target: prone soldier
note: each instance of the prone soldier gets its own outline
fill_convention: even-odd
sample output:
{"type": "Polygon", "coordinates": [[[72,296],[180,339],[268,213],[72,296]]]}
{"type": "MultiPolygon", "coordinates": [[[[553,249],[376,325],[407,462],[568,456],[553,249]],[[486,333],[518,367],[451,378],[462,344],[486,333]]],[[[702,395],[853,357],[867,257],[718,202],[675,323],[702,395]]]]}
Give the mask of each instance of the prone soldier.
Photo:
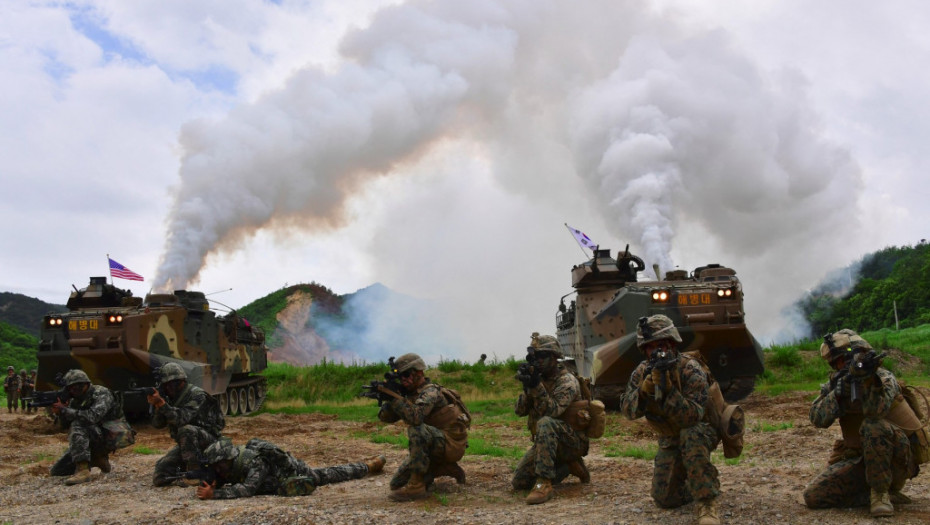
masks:
{"type": "MultiPolygon", "coordinates": [[[[187,383],[187,375],[177,363],[167,363],[159,368],[160,387],[146,398],[153,408],[152,427],[157,428],[168,428],[171,436],[177,445],[156,462],[152,483],[156,486],[163,486],[172,482],[175,474],[183,468],[189,472],[199,470],[202,451],[218,440],[225,425],[225,420],[218,403],[212,396],[199,387],[187,383]]],[[[188,479],[184,482],[193,485],[198,484],[198,480],[188,479]]]]}
{"type": "Polygon", "coordinates": [[[92,480],[90,468],[97,467],[104,473],[110,472],[109,453],[134,443],[135,432],[125,419],[121,405],[109,389],[99,385],[92,385],[86,373],[78,369],[71,369],[64,375],[63,381],[70,397],[66,403],[59,399],[50,408],[60,419],[63,424],[70,424],[68,439],[69,447],[61,458],[50,468],[51,476],[70,476],[65,482],[68,486],[92,480]]]}
{"type": "Polygon", "coordinates": [[[527,423],[532,436],[533,444],[517,465],[511,484],[515,490],[532,489],[525,500],[527,504],[539,504],[548,501],[553,495],[552,483],[558,483],[570,474],[579,478],[582,483],[590,483],[590,475],[582,459],[588,453],[589,439],[584,429],[574,427],[571,408],[573,403],[582,399],[581,386],[576,376],[564,368],[559,362],[564,356],[560,345],[554,336],[533,333],[531,345],[527,350],[527,360],[519,368],[516,377],[523,385],[523,391],[516,401],[515,412],[518,416],[528,416],[527,423]]]}
{"type": "Polygon", "coordinates": [[[16,374],[15,369],[11,364],[7,369],[7,375],[4,381],[4,388],[7,399],[8,411],[10,413],[16,412],[18,408],[18,402],[22,387],[20,377],[16,374]]]}
{"type": "Polygon", "coordinates": [[[683,341],[670,318],[660,314],[640,318],[637,329],[637,345],[647,358],[634,369],[621,400],[621,412],[631,420],[645,416],[647,422],[659,435],[659,448],[655,458],[651,494],[658,507],[675,508],[696,500],[696,522],[700,525],[715,525],[720,523],[715,501],[719,493],[718,471],[711,461],[710,455],[720,442],[717,430],[710,420],[709,393],[710,380],[698,360],[679,355],[677,344],[683,341]]]}
{"type": "Polygon", "coordinates": [[[409,455],[397,470],[390,483],[391,492],[389,498],[395,501],[408,501],[427,497],[426,487],[438,476],[452,476],[459,483],[465,483],[465,473],[458,464],[467,446],[467,434],[471,420],[467,409],[456,392],[432,382],[424,376],[426,365],[421,357],[413,353],[408,353],[397,358],[392,371],[399,381],[401,392],[379,400],[381,407],[378,414],[379,420],[390,423],[402,420],[408,425],[409,455]]]}
{"type": "Polygon", "coordinates": [[[891,372],[879,366],[882,355],[876,355],[870,344],[853,330],[844,329],[824,337],[820,355],[833,369],[829,382],[821,386],[820,396],[814,401],[810,410],[810,420],[818,428],[829,428],[838,418],[843,438],[835,443],[828,465],[804,490],[805,504],[811,508],[850,507],[869,505],[872,517],[892,517],[895,504],[909,503],[911,499],[900,492],[907,480],[917,475],[919,469],[912,455],[908,436],[903,428],[916,419],[902,395],[901,387],[891,372]]]}
{"type": "Polygon", "coordinates": [[[310,494],[319,486],[361,478],[381,471],[385,463],[385,456],[377,456],[361,462],[325,468],[312,468],[270,442],[257,439],[250,440],[246,445],[234,446],[229,438],[220,438],[204,450],[205,467],[216,479],[202,481],[195,491],[199,499],[232,499],[264,494],[284,496],[298,496],[310,494]]]}

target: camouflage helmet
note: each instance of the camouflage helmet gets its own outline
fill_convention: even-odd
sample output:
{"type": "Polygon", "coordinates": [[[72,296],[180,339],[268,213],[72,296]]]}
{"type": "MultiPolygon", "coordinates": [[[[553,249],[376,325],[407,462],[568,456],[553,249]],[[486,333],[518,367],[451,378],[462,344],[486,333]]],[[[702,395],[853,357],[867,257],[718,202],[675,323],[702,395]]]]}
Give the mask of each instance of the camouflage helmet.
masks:
{"type": "Polygon", "coordinates": [[[548,352],[555,355],[557,359],[562,359],[564,356],[561,346],[556,338],[550,335],[541,335],[537,332],[533,332],[531,336],[531,347],[535,349],[536,352],[548,352]]]}
{"type": "Polygon", "coordinates": [[[412,369],[414,370],[425,371],[426,367],[425,363],[421,357],[414,353],[408,353],[398,357],[395,361],[395,367],[397,372],[402,374],[407,371],[412,369]]]}
{"type": "Polygon", "coordinates": [[[25,369],[21,369],[19,373],[19,374],[24,376],[26,375],[26,371],[25,369]]]}
{"type": "Polygon", "coordinates": [[[854,331],[850,329],[843,329],[831,334],[824,335],[824,341],[820,348],[821,357],[825,360],[831,363],[840,357],[847,355],[853,356],[857,353],[872,350],[871,345],[854,331]]]}
{"type": "Polygon", "coordinates": [[[211,465],[222,461],[235,459],[239,454],[239,448],[235,446],[229,438],[221,438],[205,449],[203,453],[206,463],[211,465]]]}
{"type": "Polygon", "coordinates": [[[173,362],[171,363],[166,363],[160,367],[160,381],[162,384],[177,380],[187,380],[187,376],[181,366],[173,362]]]}
{"type": "Polygon", "coordinates": [[[37,370],[35,369],[31,369],[30,371],[30,375],[34,375],[37,374],[37,370]]]}
{"type": "Polygon", "coordinates": [[[669,317],[661,314],[657,314],[647,317],[640,317],[637,326],[637,346],[641,347],[645,344],[655,341],[666,339],[671,339],[681,344],[682,339],[673,322],[669,317]]]}
{"type": "Polygon", "coordinates": [[[68,387],[79,383],[90,383],[90,379],[85,372],[79,369],[72,369],[65,374],[63,378],[64,386],[68,387]]]}
{"type": "Polygon", "coordinates": [[[15,373],[15,369],[14,366],[11,365],[7,367],[8,372],[9,371],[14,371],[15,373]]]}

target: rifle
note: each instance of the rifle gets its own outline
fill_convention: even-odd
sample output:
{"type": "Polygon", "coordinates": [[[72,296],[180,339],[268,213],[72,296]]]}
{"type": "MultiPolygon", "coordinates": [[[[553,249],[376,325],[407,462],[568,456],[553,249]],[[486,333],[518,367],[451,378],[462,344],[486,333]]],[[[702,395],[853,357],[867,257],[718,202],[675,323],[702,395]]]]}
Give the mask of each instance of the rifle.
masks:
{"type": "Polygon", "coordinates": [[[542,377],[537,365],[536,350],[535,346],[528,346],[525,362],[520,364],[517,371],[516,379],[522,383],[525,390],[532,388],[539,384],[542,377]]]}
{"type": "Polygon", "coordinates": [[[678,357],[675,352],[663,350],[655,350],[652,354],[646,367],[645,374],[652,374],[653,370],[658,370],[660,372],[660,384],[656,384],[654,397],[656,401],[661,401],[663,394],[668,388],[667,382],[668,376],[667,372],[673,368],[677,362],[678,357]]]}
{"type": "Polygon", "coordinates": [[[64,374],[60,372],[55,375],[54,383],[61,388],[56,391],[35,391],[28,397],[29,401],[28,407],[32,408],[50,407],[58,401],[67,405],[71,398],[70,394],[64,383],[64,374]]]}
{"type": "Polygon", "coordinates": [[[217,478],[216,472],[206,465],[202,465],[201,468],[195,470],[182,472],[179,467],[176,475],[166,476],[165,479],[169,481],[186,480],[199,480],[208,484],[212,484],[217,478]]]}
{"type": "Polygon", "coordinates": [[[882,359],[888,355],[885,351],[878,355],[873,349],[865,353],[857,355],[852,361],[848,368],[848,374],[852,380],[850,387],[850,400],[854,402],[862,399],[862,383],[864,379],[873,375],[881,365],[882,359]]]}
{"type": "Polygon", "coordinates": [[[358,397],[364,397],[377,400],[379,408],[386,401],[393,399],[403,399],[403,387],[400,381],[400,376],[394,362],[395,357],[391,356],[388,361],[389,371],[384,374],[385,381],[372,380],[369,385],[363,385],[358,397]]]}

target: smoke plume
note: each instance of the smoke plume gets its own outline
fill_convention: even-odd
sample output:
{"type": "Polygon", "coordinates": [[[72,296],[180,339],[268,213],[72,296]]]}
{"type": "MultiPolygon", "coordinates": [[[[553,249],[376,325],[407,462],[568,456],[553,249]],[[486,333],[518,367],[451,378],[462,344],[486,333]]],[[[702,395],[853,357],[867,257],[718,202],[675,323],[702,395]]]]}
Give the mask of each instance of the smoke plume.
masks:
{"type": "MultiPolygon", "coordinates": [[[[310,67],[298,71],[279,89],[234,110],[224,120],[191,122],[182,130],[183,159],[179,183],[168,220],[166,245],[154,286],[180,289],[197,280],[208,256],[234,252],[257,231],[292,228],[314,231],[337,229],[347,224],[346,203],[382,177],[406,173],[450,144],[471,148],[486,166],[499,189],[563,213],[550,226],[556,231],[577,212],[566,205],[595,210],[615,237],[629,241],[650,265],[657,262],[663,271],[674,268],[673,254],[715,254],[739,269],[748,290],[768,290],[755,306],[760,318],[774,317],[778,307],[793,299],[781,279],[813,282],[819,270],[804,265],[809,257],[836,266],[834,229],[856,229],[840,200],[854,203],[861,188],[859,169],[846,152],[821,137],[818,119],[807,103],[805,80],[792,71],[764,72],[735,48],[722,30],[686,30],[669,15],[649,9],[647,2],[604,0],[565,3],[553,0],[413,1],[379,11],[368,28],[346,34],[342,43],[343,64],[330,72],[310,67]]],[[[455,166],[439,163],[437,178],[469,177],[455,166]]],[[[500,331],[513,328],[503,309],[494,316],[500,331]]],[[[526,229],[528,223],[515,220],[506,229],[526,229]]],[[[455,202],[443,201],[431,205],[453,210],[455,202]]],[[[540,300],[526,290],[523,301],[540,300]]],[[[557,302],[547,287],[545,301],[557,302]]],[[[522,283],[515,268],[511,282],[522,283]]],[[[400,229],[384,226],[398,238],[400,229]]],[[[474,355],[487,350],[471,345],[474,355]]]]}

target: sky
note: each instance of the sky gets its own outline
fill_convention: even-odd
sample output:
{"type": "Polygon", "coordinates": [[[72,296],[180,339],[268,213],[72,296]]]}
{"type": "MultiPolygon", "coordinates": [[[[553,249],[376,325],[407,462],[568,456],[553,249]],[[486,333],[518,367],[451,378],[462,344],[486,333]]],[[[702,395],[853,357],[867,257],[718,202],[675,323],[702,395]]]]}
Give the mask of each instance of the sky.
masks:
{"type": "Polygon", "coordinates": [[[666,271],[717,262],[735,268],[744,285],[747,322],[762,344],[803,335],[805,326],[784,310],[832,271],[886,246],[915,244],[928,236],[930,184],[923,149],[930,135],[929,6],[922,2],[607,0],[258,1],[109,0],[39,1],[0,2],[0,234],[0,289],[61,304],[91,276],[107,275],[107,255],[146,277],[144,282],[115,281],[140,296],[152,290],[196,289],[235,309],[286,285],[316,281],[343,295],[378,282],[398,292],[431,301],[446,316],[461,357],[521,355],[531,332],[552,332],[559,297],[571,292],[570,269],[588,258],[563,225],[579,228],[612,254],[625,247],[666,271]]]}

